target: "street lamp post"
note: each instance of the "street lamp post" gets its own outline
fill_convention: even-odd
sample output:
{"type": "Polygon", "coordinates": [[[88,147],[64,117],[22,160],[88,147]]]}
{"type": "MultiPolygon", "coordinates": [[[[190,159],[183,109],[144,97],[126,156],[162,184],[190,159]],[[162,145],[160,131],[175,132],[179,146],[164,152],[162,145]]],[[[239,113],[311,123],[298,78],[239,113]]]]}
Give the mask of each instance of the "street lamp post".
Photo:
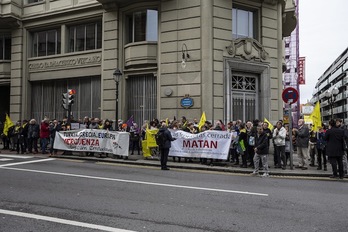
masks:
{"type": "Polygon", "coordinates": [[[338,96],[339,91],[337,87],[335,87],[331,90],[333,91],[327,90],[325,93],[325,97],[328,98],[329,106],[330,104],[331,114],[331,119],[333,119],[333,109],[334,103],[336,99],[337,94],[338,96]]]}
{"type": "Polygon", "coordinates": [[[120,70],[120,69],[117,68],[113,73],[113,78],[116,84],[116,113],[115,117],[116,115],[115,130],[119,129],[118,128],[118,111],[119,95],[119,82],[121,81],[122,73],[120,70]]]}

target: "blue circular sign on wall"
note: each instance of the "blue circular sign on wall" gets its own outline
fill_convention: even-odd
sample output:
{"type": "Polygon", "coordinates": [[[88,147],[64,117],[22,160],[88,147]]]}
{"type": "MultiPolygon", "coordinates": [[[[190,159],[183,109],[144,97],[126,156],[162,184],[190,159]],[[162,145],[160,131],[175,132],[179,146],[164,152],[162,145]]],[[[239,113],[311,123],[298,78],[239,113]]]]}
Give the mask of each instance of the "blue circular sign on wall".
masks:
{"type": "Polygon", "coordinates": [[[189,108],[193,106],[194,104],[193,99],[189,97],[184,97],[186,98],[182,98],[180,102],[181,106],[185,108],[189,108]]]}

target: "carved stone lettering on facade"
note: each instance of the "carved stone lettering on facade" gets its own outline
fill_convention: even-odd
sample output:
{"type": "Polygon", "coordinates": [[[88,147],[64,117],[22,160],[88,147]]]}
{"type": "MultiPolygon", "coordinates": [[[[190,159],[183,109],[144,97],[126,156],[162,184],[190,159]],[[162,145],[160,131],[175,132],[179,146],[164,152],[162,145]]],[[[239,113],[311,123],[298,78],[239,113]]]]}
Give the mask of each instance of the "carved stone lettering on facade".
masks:
{"type": "Polygon", "coordinates": [[[49,61],[45,61],[34,63],[34,62],[29,64],[28,67],[30,71],[38,70],[42,70],[60,68],[64,68],[68,67],[81,66],[95,64],[100,64],[101,62],[101,57],[99,54],[98,56],[82,57],[73,58],[69,59],[55,60],[49,61]]]}

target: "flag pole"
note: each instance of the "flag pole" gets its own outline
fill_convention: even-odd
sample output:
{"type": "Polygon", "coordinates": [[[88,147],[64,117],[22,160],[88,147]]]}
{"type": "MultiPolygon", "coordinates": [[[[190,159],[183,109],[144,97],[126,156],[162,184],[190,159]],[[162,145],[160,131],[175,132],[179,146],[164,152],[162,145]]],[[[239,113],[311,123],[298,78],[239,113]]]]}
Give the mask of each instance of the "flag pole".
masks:
{"type": "Polygon", "coordinates": [[[292,105],[290,101],[289,114],[289,128],[290,150],[290,169],[293,170],[293,146],[292,141],[293,143],[292,138],[292,105]]]}

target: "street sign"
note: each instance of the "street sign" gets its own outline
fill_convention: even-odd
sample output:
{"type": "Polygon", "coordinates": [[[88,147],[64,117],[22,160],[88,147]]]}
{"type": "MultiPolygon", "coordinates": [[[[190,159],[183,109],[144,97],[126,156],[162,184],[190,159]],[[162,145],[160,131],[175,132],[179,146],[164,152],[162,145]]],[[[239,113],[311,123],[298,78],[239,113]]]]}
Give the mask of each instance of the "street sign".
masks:
{"type": "Polygon", "coordinates": [[[282,98],[285,103],[288,104],[292,104],[297,102],[299,97],[299,93],[298,92],[295,88],[289,87],[285,89],[284,89],[282,94],[282,98]]]}

